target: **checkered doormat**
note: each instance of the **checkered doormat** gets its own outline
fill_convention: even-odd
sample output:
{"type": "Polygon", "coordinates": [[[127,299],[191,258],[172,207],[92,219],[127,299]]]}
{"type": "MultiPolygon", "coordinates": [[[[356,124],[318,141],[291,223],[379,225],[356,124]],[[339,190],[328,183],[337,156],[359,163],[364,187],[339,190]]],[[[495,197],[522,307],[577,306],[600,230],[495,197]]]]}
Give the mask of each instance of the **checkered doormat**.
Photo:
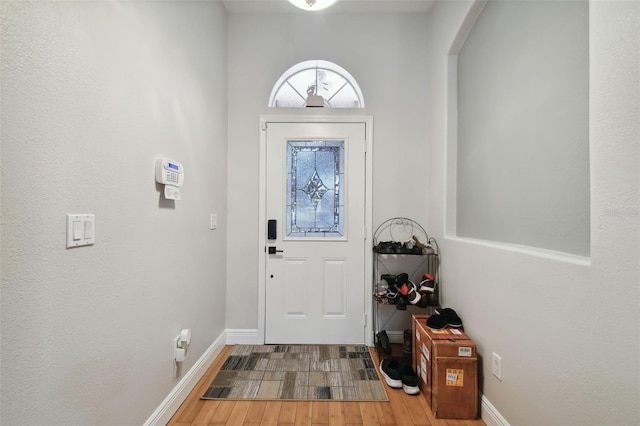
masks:
{"type": "Polygon", "coordinates": [[[379,401],[388,401],[387,396],[367,346],[361,345],[236,345],[201,399],[306,400],[379,401]]]}

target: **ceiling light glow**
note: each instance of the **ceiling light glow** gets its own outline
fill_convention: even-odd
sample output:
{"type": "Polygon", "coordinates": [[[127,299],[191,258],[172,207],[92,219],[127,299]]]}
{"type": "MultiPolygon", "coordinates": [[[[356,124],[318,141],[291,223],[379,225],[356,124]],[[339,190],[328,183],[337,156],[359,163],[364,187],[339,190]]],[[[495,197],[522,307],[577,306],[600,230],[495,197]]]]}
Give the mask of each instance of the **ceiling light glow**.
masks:
{"type": "Polygon", "coordinates": [[[292,4],[301,9],[309,11],[315,11],[324,9],[329,7],[336,3],[339,0],[287,0],[292,4]]]}

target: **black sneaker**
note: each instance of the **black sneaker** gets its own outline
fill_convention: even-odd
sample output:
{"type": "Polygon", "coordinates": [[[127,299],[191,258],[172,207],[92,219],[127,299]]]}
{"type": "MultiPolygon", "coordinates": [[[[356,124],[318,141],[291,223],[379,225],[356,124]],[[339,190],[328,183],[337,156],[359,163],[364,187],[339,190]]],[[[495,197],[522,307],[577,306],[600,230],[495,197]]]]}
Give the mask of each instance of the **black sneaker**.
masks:
{"type": "Polygon", "coordinates": [[[408,282],[409,281],[409,277],[407,273],[401,273],[397,275],[396,274],[395,281],[396,287],[398,287],[408,282]]]}
{"type": "Polygon", "coordinates": [[[460,328],[463,326],[462,321],[453,309],[449,308],[439,309],[436,314],[432,315],[427,319],[426,324],[429,328],[434,329],[442,329],[448,326],[451,327],[460,328]]]}
{"type": "Polygon", "coordinates": [[[419,293],[433,294],[435,290],[435,283],[434,276],[431,274],[424,274],[420,283],[419,288],[419,293]]]}
{"type": "Polygon", "coordinates": [[[406,357],[411,357],[412,355],[412,330],[410,329],[406,329],[403,333],[403,355],[406,357]]]}
{"type": "Polygon", "coordinates": [[[421,293],[419,301],[414,305],[420,308],[425,308],[429,306],[429,296],[427,295],[422,294],[421,293]]]}
{"type": "Polygon", "coordinates": [[[443,329],[447,326],[447,322],[446,318],[439,314],[433,314],[427,318],[426,324],[428,328],[435,330],[438,330],[443,329]]]}
{"type": "Polygon", "coordinates": [[[381,292],[387,299],[388,303],[393,304],[397,304],[398,293],[397,289],[395,285],[395,275],[388,274],[384,274],[380,277],[380,281],[379,285],[382,291],[381,292]]]}
{"type": "Polygon", "coordinates": [[[406,310],[407,308],[407,299],[403,296],[399,296],[396,305],[396,309],[399,310],[406,310]]]}
{"type": "Polygon", "coordinates": [[[447,322],[447,325],[451,327],[459,328],[463,326],[462,321],[461,319],[453,309],[449,308],[439,309],[439,314],[446,318],[447,322]]]}
{"type": "Polygon", "coordinates": [[[386,358],[382,360],[380,366],[380,370],[386,382],[390,387],[395,388],[403,388],[402,371],[401,365],[396,359],[391,357],[392,358],[386,358]]]}
{"type": "Polygon", "coordinates": [[[386,283],[388,287],[395,286],[396,278],[396,276],[391,274],[385,274],[381,275],[380,279],[386,281],[386,283]]]}
{"type": "Polygon", "coordinates": [[[417,304],[421,301],[422,297],[422,295],[417,291],[417,287],[416,286],[413,282],[410,281],[407,283],[408,287],[408,291],[406,296],[408,300],[412,305],[416,305],[417,304]]]}
{"type": "Polygon", "coordinates": [[[397,304],[400,297],[400,296],[396,287],[394,286],[389,286],[385,294],[387,299],[390,304],[397,304]]]}
{"type": "Polygon", "coordinates": [[[401,373],[401,377],[402,387],[405,392],[410,395],[417,395],[420,391],[418,384],[418,378],[412,367],[410,363],[405,363],[402,368],[401,373]]]}
{"type": "Polygon", "coordinates": [[[385,330],[383,330],[377,333],[378,342],[385,353],[386,354],[390,356],[392,352],[392,348],[387,334],[385,330]]]}

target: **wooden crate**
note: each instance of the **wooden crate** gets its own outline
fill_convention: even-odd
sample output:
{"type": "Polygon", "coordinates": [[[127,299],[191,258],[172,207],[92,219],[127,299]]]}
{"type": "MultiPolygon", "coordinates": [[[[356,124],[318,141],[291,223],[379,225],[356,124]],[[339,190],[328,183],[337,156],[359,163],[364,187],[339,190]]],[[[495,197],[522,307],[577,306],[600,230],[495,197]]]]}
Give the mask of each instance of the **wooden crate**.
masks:
{"type": "Polygon", "coordinates": [[[412,358],[414,368],[419,378],[419,384],[422,394],[431,408],[436,418],[460,419],[476,419],[478,414],[477,367],[477,350],[475,342],[461,330],[450,328],[439,330],[431,330],[426,325],[427,315],[414,315],[412,322],[413,343],[412,358]]]}

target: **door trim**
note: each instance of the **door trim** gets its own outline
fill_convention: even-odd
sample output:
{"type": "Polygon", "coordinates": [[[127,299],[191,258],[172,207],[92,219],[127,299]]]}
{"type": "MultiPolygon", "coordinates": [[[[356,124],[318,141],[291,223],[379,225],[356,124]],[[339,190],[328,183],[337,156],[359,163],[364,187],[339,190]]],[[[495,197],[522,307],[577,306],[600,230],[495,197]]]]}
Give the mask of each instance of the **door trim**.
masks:
{"type": "Polygon", "coordinates": [[[257,344],[265,344],[266,308],[266,263],[265,248],[267,244],[266,235],[266,172],[267,168],[266,159],[266,138],[268,123],[327,123],[331,124],[348,123],[363,123],[365,127],[365,135],[367,146],[365,160],[365,242],[363,246],[365,261],[363,276],[364,307],[363,330],[365,344],[371,346],[373,342],[372,335],[372,300],[370,296],[372,287],[373,256],[370,247],[372,239],[372,214],[373,206],[372,202],[373,128],[373,116],[334,116],[306,115],[282,116],[260,115],[259,168],[259,206],[258,283],[258,304],[257,309],[258,315],[257,344]]]}

